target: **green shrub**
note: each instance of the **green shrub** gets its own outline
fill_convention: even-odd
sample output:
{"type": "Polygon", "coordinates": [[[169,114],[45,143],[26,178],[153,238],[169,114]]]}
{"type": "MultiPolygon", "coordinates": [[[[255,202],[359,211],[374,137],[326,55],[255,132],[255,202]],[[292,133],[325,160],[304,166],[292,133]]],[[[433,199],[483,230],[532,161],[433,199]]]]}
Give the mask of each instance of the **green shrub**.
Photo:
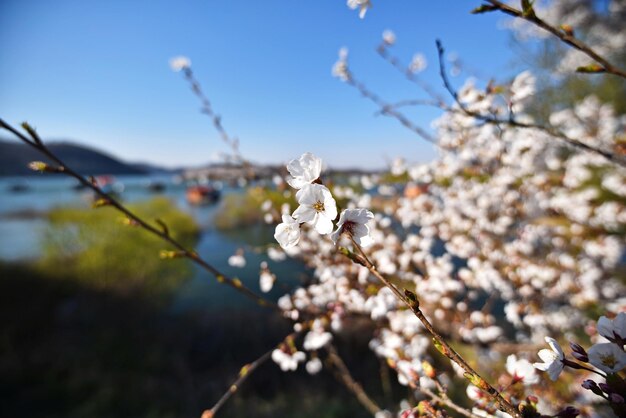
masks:
{"type": "MultiPolygon", "coordinates": [[[[159,257],[159,251],[169,247],[161,239],[140,228],[128,224],[127,220],[121,213],[110,207],[103,207],[96,209],[61,208],[49,212],[49,226],[43,241],[44,251],[38,266],[51,276],[67,278],[95,288],[112,290],[126,294],[141,292],[147,295],[162,296],[168,294],[182,282],[190,273],[190,266],[188,260],[180,259],[163,261],[159,257]]],[[[198,227],[191,216],[181,211],[171,202],[163,197],[145,202],[130,205],[130,209],[146,220],[160,219],[166,223],[172,236],[187,246],[194,246],[199,231],[198,227]]],[[[160,228],[157,222],[152,222],[155,227],[160,228]]]]}

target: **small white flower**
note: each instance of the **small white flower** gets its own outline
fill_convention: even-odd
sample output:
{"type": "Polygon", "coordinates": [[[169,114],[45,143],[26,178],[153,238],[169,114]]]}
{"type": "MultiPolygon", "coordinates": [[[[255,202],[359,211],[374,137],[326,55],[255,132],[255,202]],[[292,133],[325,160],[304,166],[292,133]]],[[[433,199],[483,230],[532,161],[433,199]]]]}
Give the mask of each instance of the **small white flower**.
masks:
{"type": "MultiPolygon", "coordinates": [[[[485,397],[485,393],[476,386],[472,384],[469,384],[466,389],[466,393],[469,399],[473,400],[474,401],[478,401],[485,397]]],[[[452,362],[452,364],[457,364],[453,362],[452,362]]]]}
{"type": "Polygon", "coordinates": [[[347,209],[342,211],[337,225],[337,229],[331,234],[331,238],[335,244],[336,244],[341,234],[346,232],[352,236],[357,243],[363,247],[367,247],[373,243],[372,239],[369,235],[369,228],[367,224],[368,221],[374,218],[374,215],[369,210],[363,209],[347,209]]]}
{"type": "Polygon", "coordinates": [[[511,107],[514,112],[520,112],[522,108],[521,104],[527,101],[527,99],[534,95],[536,90],[535,85],[535,79],[530,71],[524,71],[515,77],[510,89],[511,91],[511,107]]]}
{"type": "Polygon", "coordinates": [[[525,359],[518,359],[514,354],[507,357],[506,366],[507,372],[513,377],[515,381],[521,381],[525,385],[531,385],[539,382],[539,377],[531,363],[525,359]]]}
{"type": "Polygon", "coordinates": [[[296,189],[301,189],[304,185],[312,183],[320,177],[322,166],[322,160],[311,153],[305,152],[300,158],[291,160],[287,166],[288,171],[294,178],[286,180],[290,186],[296,189]]]}
{"type": "Polygon", "coordinates": [[[308,333],[305,337],[303,344],[304,350],[310,351],[317,350],[325,345],[332,340],[332,334],[328,332],[324,332],[323,330],[313,330],[308,333]]]}
{"type": "Polygon", "coordinates": [[[317,357],[314,357],[306,363],[306,369],[309,374],[314,375],[318,373],[322,368],[322,364],[321,360],[317,357]]]}
{"type": "Polygon", "coordinates": [[[426,69],[427,65],[427,61],[424,55],[420,53],[418,53],[414,55],[412,60],[409,66],[409,70],[413,73],[418,73],[426,69]]]}
{"type": "Polygon", "coordinates": [[[372,7],[371,1],[369,0],[347,0],[347,4],[350,9],[354,10],[358,8],[359,8],[359,16],[362,20],[363,19],[368,9],[372,7]]]}
{"type": "Polygon", "coordinates": [[[245,260],[243,250],[239,249],[236,253],[228,258],[228,264],[233,267],[241,268],[245,267],[246,263],[246,258],[245,260]]]}
{"type": "Polygon", "coordinates": [[[396,37],[393,31],[389,30],[385,30],[382,35],[383,41],[386,44],[391,46],[391,45],[395,44],[396,40],[396,37]]]}
{"type": "Polygon", "coordinates": [[[173,71],[178,72],[191,66],[191,62],[190,59],[184,56],[176,56],[178,57],[170,58],[169,63],[170,67],[173,71]]]}
{"type": "Polygon", "coordinates": [[[601,316],[597,323],[597,330],[600,335],[612,341],[618,339],[626,339],[626,313],[620,312],[615,319],[611,320],[605,316],[601,316]]]}
{"type": "Polygon", "coordinates": [[[314,227],[318,233],[323,235],[331,233],[333,228],[333,221],[337,215],[336,203],[330,192],[325,186],[318,184],[308,184],[298,191],[296,195],[297,200],[300,205],[293,213],[293,217],[300,223],[308,223],[314,227]]]}
{"type": "Polygon", "coordinates": [[[596,367],[605,372],[610,373],[616,373],[622,370],[626,365],[626,352],[615,344],[611,343],[600,343],[592,346],[588,351],[589,362],[596,367]]]}
{"type": "Polygon", "coordinates": [[[547,371],[552,381],[554,381],[558,378],[564,367],[564,354],[560,346],[556,340],[550,337],[545,337],[545,341],[550,345],[551,349],[543,349],[538,352],[538,355],[544,363],[534,363],[533,366],[539,370],[543,371],[547,371]]]}
{"type": "Polygon", "coordinates": [[[306,356],[304,352],[297,351],[293,353],[288,353],[280,349],[275,349],[272,353],[272,360],[279,365],[280,369],[284,371],[296,371],[299,362],[303,362],[306,358],[306,356]]]}
{"type": "Polygon", "coordinates": [[[267,269],[263,269],[260,274],[260,287],[261,291],[265,293],[269,292],[272,288],[274,283],[276,280],[276,276],[273,274],[267,269]]]}
{"type": "Polygon", "coordinates": [[[336,77],[345,82],[350,79],[350,75],[348,69],[347,56],[348,58],[348,50],[346,47],[342,47],[339,51],[339,57],[335,64],[333,65],[332,69],[332,73],[333,77],[336,77]]]}
{"type": "Polygon", "coordinates": [[[280,245],[281,247],[285,249],[293,247],[299,242],[300,236],[300,225],[295,219],[288,215],[283,214],[282,217],[283,222],[277,225],[275,231],[274,237],[280,245]]]}
{"type": "Polygon", "coordinates": [[[268,257],[273,261],[277,262],[284,261],[286,258],[286,253],[283,251],[279,249],[272,246],[268,248],[267,253],[268,257]]]}

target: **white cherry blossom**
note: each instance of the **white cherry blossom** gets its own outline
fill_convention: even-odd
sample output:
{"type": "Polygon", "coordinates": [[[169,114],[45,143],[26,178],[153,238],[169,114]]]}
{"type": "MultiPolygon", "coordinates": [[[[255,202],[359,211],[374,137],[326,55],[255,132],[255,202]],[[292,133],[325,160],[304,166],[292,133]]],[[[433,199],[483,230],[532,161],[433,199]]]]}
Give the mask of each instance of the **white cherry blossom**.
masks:
{"type": "Polygon", "coordinates": [[[170,59],[169,62],[170,67],[173,71],[178,72],[185,69],[189,68],[191,66],[191,62],[189,58],[184,56],[178,56],[170,59]]]}
{"type": "Polygon", "coordinates": [[[325,186],[318,184],[307,184],[297,192],[296,197],[300,206],[294,211],[293,216],[299,223],[307,223],[313,226],[318,233],[323,235],[331,233],[333,228],[333,221],[337,215],[336,203],[329,190],[325,186]]]}
{"type": "Polygon", "coordinates": [[[260,288],[262,292],[266,293],[272,290],[273,285],[276,280],[276,276],[269,270],[266,262],[261,262],[261,271],[259,280],[260,284],[260,288]]]}
{"type": "Polygon", "coordinates": [[[235,254],[229,257],[228,260],[228,264],[233,267],[241,268],[245,267],[246,263],[246,259],[245,259],[243,250],[242,249],[238,249],[235,254]]]}
{"type": "Polygon", "coordinates": [[[370,0],[347,0],[347,4],[349,8],[354,10],[358,8],[359,10],[359,16],[362,20],[364,18],[367,11],[372,6],[370,0]]]}
{"type": "Polygon", "coordinates": [[[369,228],[367,224],[370,220],[374,219],[374,216],[372,212],[366,209],[346,209],[341,212],[339,220],[337,224],[337,228],[330,236],[333,242],[336,244],[341,234],[346,233],[352,236],[357,243],[363,247],[369,246],[374,243],[369,234],[369,228]]]}
{"type": "Polygon", "coordinates": [[[274,237],[283,249],[287,249],[296,246],[300,239],[300,224],[294,218],[289,215],[282,214],[282,220],[283,222],[277,225],[275,231],[274,237]]]}
{"type": "Polygon", "coordinates": [[[626,352],[615,344],[611,343],[599,343],[594,345],[587,351],[590,363],[601,370],[608,373],[616,373],[622,370],[626,365],[626,352]]]}
{"type": "Polygon", "coordinates": [[[612,320],[605,316],[601,316],[597,323],[597,330],[600,335],[612,341],[618,338],[626,341],[626,313],[621,312],[612,320]]]}
{"type": "Polygon", "coordinates": [[[305,184],[310,184],[319,178],[322,170],[322,160],[311,153],[306,152],[300,158],[291,160],[286,167],[293,178],[287,180],[288,184],[295,189],[301,189],[305,184]]]}
{"type": "Polygon", "coordinates": [[[305,352],[297,351],[289,353],[281,349],[275,349],[272,353],[272,360],[279,365],[280,369],[284,371],[294,371],[298,368],[298,363],[303,362],[306,358],[305,352]]]}
{"type": "Polygon", "coordinates": [[[384,30],[382,36],[383,42],[388,45],[393,45],[396,41],[396,36],[394,32],[390,30],[384,30]]]}
{"type": "Polygon", "coordinates": [[[314,375],[320,372],[323,366],[321,361],[318,357],[314,357],[307,362],[305,366],[306,369],[309,374],[314,375]]]}
{"type": "Polygon", "coordinates": [[[521,381],[525,385],[531,385],[539,382],[539,377],[535,371],[535,369],[531,363],[525,359],[517,359],[516,355],[512,354],[507,357],[506,366],[507,372],[517,381],[521,381]]]}
{"type": "Polygon", "coordinates": [[[545,341],[547,342],[551,349],[543,349],[538,352],[538,355],[544,363],[534,363],[533,366],[539,370],[543,371],[547,371],[552,381],[556,381],[564,367],[564,353],[557,341],[550,337],[545,337],[545,341]]]}

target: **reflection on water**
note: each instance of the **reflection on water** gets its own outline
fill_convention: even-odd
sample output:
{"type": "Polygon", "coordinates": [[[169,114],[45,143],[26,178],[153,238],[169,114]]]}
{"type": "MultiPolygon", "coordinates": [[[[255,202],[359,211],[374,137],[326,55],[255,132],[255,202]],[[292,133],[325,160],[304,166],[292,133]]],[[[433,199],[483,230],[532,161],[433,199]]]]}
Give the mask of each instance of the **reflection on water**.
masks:
{"type": "MultiPolygon", "coordinates": [[[[185,198],[185,185],[175,184],[170,176],[119,176],[117,180],[124,184],[122,199],[126,202],[134,202],[148,199],[156,195],[149,186],[157,182],[165,184],[163,194],[174,201],[179,207],[193,216],[200,226],[202,232],[196,249],[201,256],[223,273],[238,278],[253,290],[259,291],[259,266],[262,261],[267,261],[271,270],[278,276],[279,280],[270,296],[274,299],[285,292],[285,287],[294,286],[305,273],[305,268],[299,263],[290,259],[277,263],[270,260],[256,248],[271,243],[273,232],[271,227],[259,225],[255,227],[225,232],[218,231],[213,226],[213,219],[217,211],[218,205],[197,207],[188,205],[185,198]],[[227,264],[227,260],[239,248],[244,248],[247,265],[243,268],[233,268],[227,264]]],[[[77,184],[73,179],[50,177],[32,177],[27,179],[21,178],[0,178],[0,261],[20,261],[38,258],[41,254],[41,241],[47,225],[45,215],[50,209],[68,206],[90,208],[91,196],[88,191],[78,191],[73,188],[77,184]],[[25,191],[13,192],[9,189],[16,184],[27,186],[25,191]]],[[[194,265],[194,276],[186,282],[175,297],[172,309],[178,312],[190,310],[210,310],[228,307],[247,308],[255,306],[229,287],[221,285],[207,272],[194,265]]],[[[224,188],[221,194],[242,193],[239,189],[224,188]]]]}

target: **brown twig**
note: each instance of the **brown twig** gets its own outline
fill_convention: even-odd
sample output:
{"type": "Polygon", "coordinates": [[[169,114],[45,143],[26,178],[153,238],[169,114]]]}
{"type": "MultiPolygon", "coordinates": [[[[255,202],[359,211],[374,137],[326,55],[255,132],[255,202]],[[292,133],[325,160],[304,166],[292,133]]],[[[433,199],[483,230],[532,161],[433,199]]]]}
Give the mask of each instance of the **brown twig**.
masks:
{"type": "Polygon", "coordinates": [[[378,54],[400,72],[404,75],[406,79],[420,87],[425,92],[437,103],[441,105],[445,105],[445,100],[426,83],[422,80],[408,67],[401,64],[400,60],[389,53],[387,46],[384,42],[376,49],[378,54]]]}
{"type": "Polygon", "coordinates": [[[302,330],[290,334],[281,341],[277,346],[273,347],[258,358],[252,362],[245,365],[240,369],[238,376],[234,382],[230,385],[228,389],[210,409],[205,410],[201,416],[201,418],[213,418],[219,410],[228,400],[233,394],[235,394],[248,377],[261,365],[271,358],[272,352],[278,347],[283,344],[286,340],[294,338],[302,332],[302,330]]]}
{"type": "Polygon", "coordinates": [[[183,68],[183,73],[185,78],[189,83],[192,91],[199,99],[202,105],[201,112],[205,114],[210,118],[213,125],[219,134],[223,142],[229,146],[232,149],[234,160],[244,163],[244,160],[239,150],[239,142],[237,138],[231,138],[223,126],[221,121],[221,117],[217,114],[215,112],[208,98],[204,93],[198,81],[194,75],[191,68],[187,66],[183,68]]]}
{"type": "Polygon", "coordinates": [[[338,353],[336,349],[331,343],[326,346],[326,350],[328,353],[328,359],[331,364],[334,365],[339,374],[340,379],[344,384],[356,397],[359,402],[373,415],[381,411],[381,409],[367,394],[359,383],[355,381],[345,363],[338,353]]]}
{"type": "Polygon", "coordinates": [[[526,12],[514,8],[497,0],[484,0],[493,6],[493,10],[498,10],[511,16],[525,20],[549,32],[558,38],[563,42],[580,51],[590,57],[602,67],[603,72],[626,78],[626,71],[623,70],[612,64],[606,59],[593,50],[593,48],[586,44],[576,37],[571,32],[553,26],[537,16],[531,6],[530,10],[526,12]]]}
{"type": "Polygon", "coordinates": [[[244,158],[239,149],[239,139],[235,137],[231,137],[222,125],[221,116],[216,114],[208,98],[204,93],[199,82],[195,77],[191,68],[187,66],[183,68],[183,73],[185,78],[189,83],[192,91],[199,99],[202,105],[201,112],[207,115],[211,120],[214,127],[219,134],[223,142],[227,144],[232,149],[232,160],[241,164],[245,171],[245,176],[250,179],[254,177],[254,170],[253,166],[248,160],[244,158]]]}
{"type": "Polygon", "coordinates": [[[434,107],[442,109],[441,103],[436,101],[431,100],[413,99],[415,100],[408,99],[410,100],[403,100],[393,103],[388,104],[386,108],[378,110],[374,114],[375,116],[382,115],[387,111],[393,109],[397,109],[402,107],[417,106],[427,106],[434,107]]]}
{"type": "Polygon", "coordinates": [[[359,255],[352,254],[352,258],[348,253],[347,256],[354,262],[360,263],[365,267],[386,286],[390,289],[399,300],[407,306],[420,321],[433,338],[433,341],[437,349],[444,355],[461,367],[465,372],[465,377],[476,386],[490,395],[502,411],[506,412],[512,416],[521,418],[521,414],[510,402],[503,398],[499,391],[492,386],[461,357],[436,330],[420,309],[419,301],[415,294],[405,289],[405,295],[384,276],[377,270],[375,266],[368,258],[360,245],[359,246],[351,235],[350,238],[359,255]]]}
{"type": "Polygon", "coordinates": [[[69,167],[46,146],[36,132],[27,124],[23,125],[32,138],[31,140],[23,134],[0,118],[0,127],[9,131],[23,142],[37,150],[58,165],[56,172],[65,174],[74,178],[87,188],[91,190],[108,205],[113,207],[122,213],[135,225],[140,227],[168,243],[178,250],[177,257],[187,257],[214,276],[219,283],[226,284],[245,296],[254,301],[261,306],[266,306],[280,312],[280,308],[273,302],[257,294],[246,286],[237,278],[230,278],[202,258],[193,250],[188,249],[172,237],[167,229],[158,229],[132,212],[112,196],[104,192],[101,188],[85,177],[69,167]]]}
{"type": "MultiPolygon", "coordinates": [[[[511,112],[509,119],[503,119],[473,111],[466,106],[460,99],[457,92],[453,87],[448,77],[445,66],[444,53],[445,51],[440,40],[436,40],[438,55],[440,74],[443,84],[445,88],[453,98],[461,112],[476,119],[486,123],[498,126],[505,125],[517,128],[530,129],[538,130],[563,141],[570,145],[583,150],[592,152],[600,155],[612,162],[626,167],[626,161],[618,155],[589,145],[576,139],[569,137],[558,129],[552,126],[521,122],[517,121],[511,112]]],[[[449,107],[443,109],[449,111],[456,111],[449,107]]]]}
{"type": "Polygon", "coordinates": [[[400,122],[401,124],[421,137],[425,140],[432,143],[436,143],[435,138],[426,131],[412,122],[407,117],[377,95],[371,91],[362,83],[356,79],[350,71],[346,69],[346,73],[345,82],[358,90],[361,94],[363,96],[377,105],[380,110],[380,114],[394,118],[400,122]]]}
{"type": "Polygon", "coordinates": [[[464,408],[451,401],[446,395],[440,396],[426,388],[419,386],[417,388],[418,391],[431,398],[431,399],[448,407],[456,412],[469,418],[481,418],[477,415],[476,415],[464,408]]]}
{"type": "Polygon", "coordinates": [[[237,379],[230,385],[228,389],[216,403],[213,407],[204,411],[201,416],[201,418],[212,418],[227,401],[231,396],[237,392],[240,387],[252,372],[262,364],[266,362],[270,358],[272,353],[275,348],[272,348],[254,361],[243,366],[240,370],[237,379]]]}

